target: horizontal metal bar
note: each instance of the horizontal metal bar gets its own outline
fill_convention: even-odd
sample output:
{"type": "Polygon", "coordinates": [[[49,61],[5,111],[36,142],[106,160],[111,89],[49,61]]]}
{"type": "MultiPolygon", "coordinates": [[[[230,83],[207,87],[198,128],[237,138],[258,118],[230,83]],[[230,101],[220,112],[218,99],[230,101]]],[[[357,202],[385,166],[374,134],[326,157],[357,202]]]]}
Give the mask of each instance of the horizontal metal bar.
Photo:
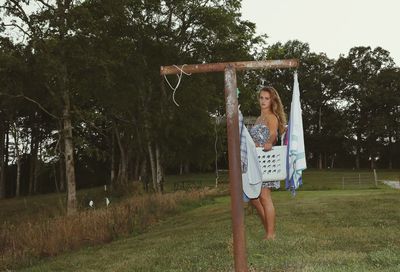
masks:
{"type": "Polygon", "coordinates": [[[299,66],[299,61],[296,59],[289,59],[287,60],[268,60],[254,61],[232,62],[215,63],[203,64],[195,64],[175,66],[161,66],[160,70],[160,74],[163,75],[180,74],[182,70],[185,73],[198,73],[219,72],[223,72],[227,66],[231,66],[233,68],[237,71],[245,70],[264,69],[290,68],[295,68],[299,66]]]}

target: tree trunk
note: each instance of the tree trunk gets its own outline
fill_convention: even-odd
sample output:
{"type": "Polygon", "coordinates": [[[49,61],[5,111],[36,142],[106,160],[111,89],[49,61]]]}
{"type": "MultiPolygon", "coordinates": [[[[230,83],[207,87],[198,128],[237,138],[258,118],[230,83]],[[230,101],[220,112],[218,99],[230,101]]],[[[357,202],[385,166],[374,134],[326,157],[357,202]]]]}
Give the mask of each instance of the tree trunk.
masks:
{"type": "Polygon", "coordinates": [[[356,169],[360,169],[360,160],[361,144],[361,134],[359,131],[357,134],[356,151],[356,156],[355,161],[356,169]]]}
{"type": "Polygon", "coordinates": [[[5,154],[4,164],[4,168],[5,182],[7,179],[8,170],[9,154],[9,146],[10,142],[9,139],[10,127],[10,123],[8,122],[6,122],[6,127],[5,131],[6,143],[4,152],[5,154]]]}
{"type": "Polygon", "coordinates": [[[355,159],[355,165],[356,169],[359,169],[360,167],[360,162],[359,153],[357,153],[355,159]]]}
{"type": "Polygon", "coordinates": [[[37,170],[36,172],[37,165],[37,161],[39,141],[38,132],[36,126],[36,125],[32,128],[31,139],[31,150],[30,159],[29,180],[29,193],[30,195],[34,193],[34,186],[37,170]]]}
{"type": "Polygon", "coordinates": [[[323,165],[322,158],[322,154],[320,151],[318,158],[318,169],[320,169],[321,171],[322,167],[322,163],[323,165]]]}
{"type": "Polygon", "coordinates": [[[375,169],[374,156],[372,155],[370,155],[371,161],[370,165],[371,169],[375,169]]]}
{"type": "Polygon", "coordinates": [[[115,182],[115,135],[116,134],[112,133],[111,146],[111,151],[110,174],[110,186],[112,186],[115,182]]]}
{"type": "Polygon", "coordinates": [[[142,180],[144,176],[147,175],[147,161],[144,159],[145,160],[141,161],[140,166],[140,174],[139,174],[142,180]]]}
{"type": "MultiPolygon", "coordinates": [[[[20,155],[18,154],[17,153],[19,153],[19,151],[16,151],[16,154],[17,160],[16,159],[17,168],[16,185],[16,187],[15,196],[18,197],[20,196],[20,189],[21,171],[21,164],[20,155]]],[[[16,150],[18,150],[18,147],[16,147],[16,150]]]]}
{"type": "Polygon", "coordinates": [[[117,185],[127,184],[128,178],[128,157],[126,149],[123,145],[122,142],[120,133],[115,123],[114,125],[114,129],[116,138],[119,148],[120,153],[119,168],[117,180],[117,185]]]}
{"type": "Polygon", "coordinates": [[[74,150],[73,146],[72,125],[70,111],[70,101],[69,92],[66,90],[64,90],[63,95],[64,105],[63,118],[64,134],[65,156],[65,164],[67,187],[67,214],[69,215],[73,214],[77,212],[76,187],[75,173],[74,164],[74,150]]]}
{"type": "Polygon", "coordinates": [[[150,162],[152,177],[152,182],[154,191],[157,192],[157,172],[155,159],[152,151],[152,147],[150,142],[148,142],[148,149],[150,162]]]}
{"type": "Polygon", "coordinates": [[[5,160],[4,162],[5,154],[5,132],[6,132],[5,128],[5,124],[4,120],[0,119],[0,199],[6,198],[5,197],[5,160]]]}
{"type": "Polygon", "coordinates": [[[392,134],[392,130],[390,130],[389,133],[389,137],[388,154],[389,160],[388,164],[388,168],[391,170],[393,169],[392,154],[392,139],[393,135],[392,134]]]}
{"type": "Polygon", "coordinates": [[[190,162],[188,161],[186,161],[184,165],[184,172],[185,174],[189,174],[190,172],[190,162]]]}
{"type": "Polygon", "coordinates": [[[16,160],[17,170],[16,177],[16,181],[15,196],[18,197],[20,196],[20,190],[21,170],[21,159],[19,147],[20,146],[19,141],[19,132],[17,126],[16,128],[16,124],[13,124],[11,129],[12,135],[14,139],[14,153],[16,160]]]}
{"type": "Polygon", "coordinates": [[[134,173],[133,179],[136,180],[140,179],[139,178],[140,172],[140,162],[139,158],[140,157],[136,158],[135,162],[134,173]]]}
{"type": "Polygon", "coordinates": [[[161,191],[162,193],[163,183],[162,185],[164,178],[163,180],[163,175],[161,159],[160,151],[159,146],[160,145],[156,144],[156,164],[157,170],[156,168],[157,174],[157,191],[159,192],[161,191]]]}
{"type": "Polygon", "coordinates": [[[330,166],[332,170],[334,167],[334,163],[336,155],[336,154],[337,153],[333,154],[331,158],[331,162],[330,166]]]}
{"type": "Polygon", "coordinates": [[[35,174],[37,171],[36,172],[37,162],[37,149],[35,148],[36,149],[31,149],[30,159],[29,180],[29,195],[32,195],[34,192],[35,174]]]}
{"type": "MultiPolygon", "coordinates": [[[[33,184],[33,192],[35,195],[38,191],[38,177],[41,165],[40,161],[41,160],[37,160],[37,163],[35,168],[33,184]]],[[[38,149],[37,158],[39,159],[40,157],[41,151],[40,144],[39,142],[38,149]]]]}
{"type": "MultiPolygon", "coordinates": [[[[65,168],[65,157],[64,152],[63,152],[60,158],[59,165],[59,178],[58,185],[60,192],[65,192],[65,186],[66,182],[65,181],[66,177],[65,168]]],[[[64,147],[64,144],[63,145],[64,147]]]]}
{"type": "Polygon", "coordinates": [[[54,165],[53,168],[54,179],[55,189],[57,194],[60,193],[59,184],[58,179],[57,181],[57,176],[56,165],[54,165]]]}
{"type": "Polygon", "coordinates": [[[58,187],[60,192],[65,192],[66,178],[65,164],[66,166],[65,159],[65,146],[64,133],[62,133],[64,130],[64,126],[62,122],[60,122],[60,137],[59,142],[60,140],[59,147],[59,155],[60,153],[59,160],[59,179],[58,183],[59,185],[58,187]]]}
{"type": "Polygon", "coordinates": [[[143,187],[146,192],[148,192],[149,188],[149,179],[147,171],[147,162],[145,158],[141,163],[140,172],[140,176],[139,181],[140,179],[143,183],[143,187]]]}
{"type": "Polygon", "coordinates": [[[119,162],[119,168],[117,180],[117,184],[120,185],[127,184],[128,180],[128,163],[125,155],[121,154],[119,162]]]}
{"type": "Polygon", "coordinates": [[[183,163],[181,160],[180,163],[179,175],[183,175],[183,163]]]}
{"type": "MultiPolygon", "coordinates": [[[[322,114],[322,106],[319,107],[319,112],[318,127],[319,137],[321,137],[322,126],[322,122],[321,118],[322,114]]],[[[319,152],[318,163],[318,169],[322,170],[321,169],[323,168],[322,156],[322,152],[319,152]]]]}

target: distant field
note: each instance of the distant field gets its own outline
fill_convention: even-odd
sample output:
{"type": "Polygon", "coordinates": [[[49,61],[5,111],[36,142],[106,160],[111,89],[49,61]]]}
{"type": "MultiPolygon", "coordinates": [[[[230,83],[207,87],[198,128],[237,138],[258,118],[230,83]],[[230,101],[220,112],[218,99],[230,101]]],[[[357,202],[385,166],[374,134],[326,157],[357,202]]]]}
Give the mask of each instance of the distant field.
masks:
{"type": "MultiPolygon", "coordinates": [[[[313,170],[305,170],[303,176],[303,181],[304,185],[298,190],[321,190],[344,189],[366,189],[375,188],[375,181],[373,171],[368,169],[358,170],[337,169],[331,170],[313,170]]],[[[215,186],[216,182],[216,177],[215,173],[203,173],[201,174],[193,174],[177,176],[167,176],[166,179],[165,187],[167,191],[173,191],[177,189],[198,187],[201,186],[215,186]]],[[[377,176],[378,180],[400,180],[400,169],[393,170],[377,170],[377,176]]],[[[218,180],[219,184],[228,184],[228,171],[220,171],[218,180]]],[[[281,180],[281,190],[284,190],[285,186],[285,182],[281,180]]],[[[378,182],[378,187],[382,187],[382,183],[378,182]]]]}
{"type": "MultiPolygon", "coordinates": [[[[56,217],[64,214],[65,208],[65,194],[52,194],[43,195],[16,198],[12,199],[0,200],[0,224],[5,221],[14,222],[56,217]]],[[[304,185],[298,191],[309,190],[355,189],[362,189],[375,188],[375,184],[372,171],[368,170],[355,171],[347,170],[305,170],[303,176],[304,185]],[[342,177],[350,177],[353,179],[345,179],[345,185],[342,184],[342,177]],[[358,178],[359,174],[363,177],[359,185],[358,178]]],[[[207,186],[214,187],[216,178],[215,173],[198,173],[194,174],[166,176],[165,192],[173,192],[177,190],[189,190],[207,186]]],[[[120,201],[120,195],[111,195],[105,192],[103,187],[97,187],[78,191],[78,202],[81,209],[89,209],[88,204],[90,200],[94,201],[97,208],[101,208],[105,206],[105,197],[108,196],[112,203],[120,201]]],[[[400,169],[395,170],[377,170],[378,179],[396,180],[400,180],[400,169]]],[[[227,188],[228,182],[228,171],[221,171],[219,174],[218,184],[223,187],[227,188]]],[[[128,188],[132,194],[139,192],[139,194],[145,194],[142,184],[137,182],[128,188]]],[[[377,188],[386,188],[387,186],[379,182],[377,188]]],[[[281,183],[281,190],[284,190],[284,180],[281,183]]]]}

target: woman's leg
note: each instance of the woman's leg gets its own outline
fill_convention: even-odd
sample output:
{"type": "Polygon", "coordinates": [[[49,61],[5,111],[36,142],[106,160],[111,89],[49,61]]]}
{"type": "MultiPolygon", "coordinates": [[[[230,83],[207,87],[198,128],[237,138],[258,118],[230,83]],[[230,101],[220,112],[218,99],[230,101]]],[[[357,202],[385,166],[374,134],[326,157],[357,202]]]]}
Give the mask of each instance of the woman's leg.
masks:
{"type": "Polygon", "coordinates": [[[251,204],[255,207],[260,218],[264,227],[266,232],[267,232],[267,225],[265,219],[266,218],[264,213],[264,209],[259,198],[255,199],[252,199],[250,200],[251,204]]]}
{"type": "Polygon", "coordinates": [[[262,188],[261,193],[259,199],[264,211],[264,220],[266,223],[266,235],[265,239],[274,239],[275,237],[275,209],[272,200],[271,193],[271,189],[267,188],[262,188]]]}

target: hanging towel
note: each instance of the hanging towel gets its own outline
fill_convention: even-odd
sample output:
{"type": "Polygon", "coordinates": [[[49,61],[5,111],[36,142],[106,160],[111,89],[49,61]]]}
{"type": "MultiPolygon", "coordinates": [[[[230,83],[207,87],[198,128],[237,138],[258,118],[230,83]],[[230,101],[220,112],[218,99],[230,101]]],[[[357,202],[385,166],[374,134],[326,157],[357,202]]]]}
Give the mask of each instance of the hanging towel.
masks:
{"type": "Polygon", "coordinates": [[[241,169],[242,173],[246,173],[247,171],[247,166],[248,162],[247,157],[247,147],[246,136],[243,132],[244,128],[245,130],[246,128],[244,124],[244,119],[242,114],[240,110],[238,110],[239,126],[240,145],[241,163],[241,169]]]}
{"type": "Polygon", "coordinates": [[[244,124],[243,117],[240,111],[239,113],[240,142],[242,171],[242,183],[244,195],[243,197],[245,201],[254,198],[258,198],[261,191],[262,179],[262,172],[259,163],[255,144],[249,132],[244,124]]]}
{"type": "Polygon", "coordinates": [[[307,168],[306,163],[304,140],[302,117],[302,113],[300,101],[300,94],[297,73],[294,73],[294,83],[291,106],[288,128],[287,135],[288,144],[287,153],[287,168],[286,189],[290,190],[294,196],[295,195],[295,191],[302,183],[302,171],[307,168]]]}

